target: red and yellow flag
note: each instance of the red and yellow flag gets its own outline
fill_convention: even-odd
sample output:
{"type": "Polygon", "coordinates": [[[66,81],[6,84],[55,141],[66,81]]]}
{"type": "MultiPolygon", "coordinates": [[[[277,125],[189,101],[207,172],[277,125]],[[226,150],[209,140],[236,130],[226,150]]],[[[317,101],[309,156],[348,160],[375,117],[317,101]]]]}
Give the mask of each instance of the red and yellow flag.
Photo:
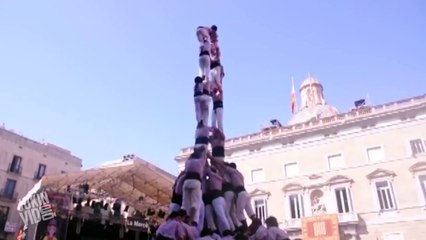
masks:
{"type": "Polygon", "coordinates": [[[296,95],[295,90],[293,76],[292,79],[292,83],[291,98],[291,109],[293,115],[295,113],[296,103],[296,95]]]}

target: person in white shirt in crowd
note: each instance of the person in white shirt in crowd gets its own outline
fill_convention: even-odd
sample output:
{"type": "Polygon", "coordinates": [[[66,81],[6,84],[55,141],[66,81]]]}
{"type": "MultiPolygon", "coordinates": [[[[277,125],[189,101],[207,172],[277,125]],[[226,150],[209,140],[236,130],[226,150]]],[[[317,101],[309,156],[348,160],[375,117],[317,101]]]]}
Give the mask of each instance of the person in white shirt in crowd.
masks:
{"type": "Polygon", "coordinates": [[[265,221],[265,223],[267,226],[269,238],[271,240],[290,240],[288,235],[286,231],[279,228],[279,225],[277,220],[275,217],[271,216],[272,217],[268,217],[265,221]]]}

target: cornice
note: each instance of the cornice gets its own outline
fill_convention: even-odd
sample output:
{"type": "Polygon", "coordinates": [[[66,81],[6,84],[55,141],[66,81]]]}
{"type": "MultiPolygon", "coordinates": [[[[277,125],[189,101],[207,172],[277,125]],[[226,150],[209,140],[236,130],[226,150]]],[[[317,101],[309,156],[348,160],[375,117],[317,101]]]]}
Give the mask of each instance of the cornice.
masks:
{"type": "Polygon", "coordinates": [[[82,160],[76,156],[72,155],[70,151],[57,146],[53,144],[45,143],[41,143],[13,132],[2,127],[0,130],[0,138],[18,145],[20,146],[29,148],[40,153],[50,155],[66,161],[72,161],[70,162],[81,164],[82,160]]]}
{"type": "MultiPolygon", "coordinates": [[[[362,122],[376,119],[381,120],[385,117],[389,117],[397,114],[424,109],[426,106],[426,95],[408,99],[367,108],[357,110],[327,118],[322,119],[300,124],[292,125],[279,128],[272,128],[256,133],[234,138],[231,138],[226,141],[227,151],[235,152],[236,151],[246,149],[250,146],[255,146],[264,143],[272,144],[277,143],[291,143],[301,137],[308,135],[321,134],[328,135],[332,134],[330,130],[345,127],[343,128],[348,128],[352,126],[357,125],[362,122]]],[[[188,147],[182,149],[179,155],[175,157],[175,160],[179,162],[183,161],[190,153],[192,151],[192,147],[188,147]]]]}
{"type": "Polygon", "coordinates": [[[414,174],[418,172],[422,172],[426,171],[426,161],[422,161],[418,162],[412,165],[409,169],[410,172],[414,174]]]}
{"type": "Polygon", "coordinates": [[[366,175],[366,178],[371,181],[371,180],[384,178],[388,178],[392,179],[396,176],[397,176],[395,172],[390,170],[379,168],[366,175]]]}

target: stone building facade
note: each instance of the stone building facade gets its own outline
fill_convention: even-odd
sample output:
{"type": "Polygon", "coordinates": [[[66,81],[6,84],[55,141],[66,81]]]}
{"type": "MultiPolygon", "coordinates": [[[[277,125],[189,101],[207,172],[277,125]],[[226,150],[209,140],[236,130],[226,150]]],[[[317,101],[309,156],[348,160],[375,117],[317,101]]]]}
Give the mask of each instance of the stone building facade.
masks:
{"type": "Polygon", "coordinates": [[[17,206],[20,197],[26,195],[31,188],[45,175],[56,175],[79,171],[82,166],[82,160],[72,155],[69,151],[49,143],[40,143],[22,136],[2,127],[0,129],[0,239],[15,239],[16,232],[21,225],[22,221],[17,210],[17,206]]]}
{"type": "MultiPolygon", "coordinates": [[[[300,87],[301,102],[299,111],[294,115],[287,126],[266,128],[256,133],[228,139],[226,143],[227,161],[234,162],[245,177],[246,186],[252,197],[252,202],[258,216],[263,219],[272,215],[278,219],[282,227],[286,228],[293,238],[301,238],[304,231],[302,224],[304,218],[331,214],[338,216],[338,223],[341,240],[361,239],[370,240],[424,240],[426,233],[426,95],[375,106],[361,105],[346,113],[339,113],[337,109],[327,104],[324,98],[322,83],[309,76],[300,87]]],[[[176,159],[181,170],[185,160],[191,152],[192,148],[183,148],[176,159]]]]}

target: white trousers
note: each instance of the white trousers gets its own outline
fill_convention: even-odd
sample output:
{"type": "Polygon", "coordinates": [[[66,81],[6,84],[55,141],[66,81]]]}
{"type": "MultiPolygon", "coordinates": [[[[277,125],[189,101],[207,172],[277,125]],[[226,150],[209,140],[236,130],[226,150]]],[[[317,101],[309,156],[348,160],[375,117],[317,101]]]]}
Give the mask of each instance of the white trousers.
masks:
{"type": "Polygon", "coordinates": [[[213,208],[214,207],[210,204],[206,205],[205,206],[205,219],[209,229],[213,231],[217,230],[217,226],[216,228],[214,213],[213,208]]]}
{"type": "Polygon", "coordinates": [[[205,206],[203,202],[201,201],[200,213],[198,223],[197,229],[200,234],[203,229],[204,227],[205,211],[205,206]]]}
{"type": "Polygon", "coordinates": [[[238,227],[242,225],[238,219],[236,214],[235,197],[235,193],[232,191],[228,191],[224,193],[225,201],[225,213],[229,223],[232,231],[233,231],[238,227]]]}
{"type": "Polygon", "coordinates": [[[198,98],[200,98],[199,105],[201,111],[200,114],[201,120],[203,120],[204,127],[205,126],[209,126],[209,121],[210,107],[211,97],[207,95],[203,95],[198,98]]]}
{"type": "Polygon", "coordinates": [[[210,56],[208,55],[202,55],[200,56],[199,57],[199,63],[200,73],[200,77],[205,77],[205,80],[209,81],[210,77],[210,69],[211,63],[210,56]]]}
{"type": "Polygon", "coordinates": [[[226,203],[224,197],[218,197],[214,199],[213,198],[212,204],[215,213],[218,226],[221,233],[226,230],[231,230],[230,224],[229,224],[227,216],[225,211],[226,207],[226,203]]]}
{"type": "Polygon", "coordinates": [[[194,97],[194,102],[195,110],[196,120],[198,124],[202,119],[202,115],[201,102],[201,96],[197,96],[199,97],[194,97]]]}
{"type": "Polygon", "coordinates": [[[168,213],[169,214],[173,212],[177,211],[181,209],[181,206],[178,204],[174,203],[170,203],[168,213]]]}
{"type": "Polygon", "coordinates": [[[210,235],[206,236],[205,236],[201,238],[197,239],[200,240],[221,240],[224,239],[219,236],[220,235],[215,234],[210,235]]]}
{"type": "Polygon", "coordinates": [[[219,87],[223,86],[222,85],[222,67],[220,66],[218,66],[213,69],[212,68],[210,72],[211,74],[211,81],[213,84],[212,88],[219,87]]]}
{"type": "MultiPolygon", "coordinates": [[[[182,209],[186,210],[188,215],[190,214],[191,208],[195,208],[195,214],[193,221],[198,221],[200,217],[200,215],[202,204],[202,196],[201,183],[199,180],[191,179],[187,179],[184,181],[183,188],[182,209]]],[[[201,224],[197,222],[199,226],[201,224]]]]}
{"type": "Polygon", "coordinates": [[[219,129],[223,132],[224,132],[223,127],[223,108],[218,108],[212,111],[212,127],[215,127],[219,129]]]}
{"type": "Polygon", "coordinates": [[[250,195],[245,191],[241,191],[243,192],[238,193],[237,197],[236,206],[236,212],[238,220],[241,221],[246,220],[244,213],[245,210],[246,214],[250,217],[253,217],[255,214],[252,207],[251,202],[250,195]]]}

